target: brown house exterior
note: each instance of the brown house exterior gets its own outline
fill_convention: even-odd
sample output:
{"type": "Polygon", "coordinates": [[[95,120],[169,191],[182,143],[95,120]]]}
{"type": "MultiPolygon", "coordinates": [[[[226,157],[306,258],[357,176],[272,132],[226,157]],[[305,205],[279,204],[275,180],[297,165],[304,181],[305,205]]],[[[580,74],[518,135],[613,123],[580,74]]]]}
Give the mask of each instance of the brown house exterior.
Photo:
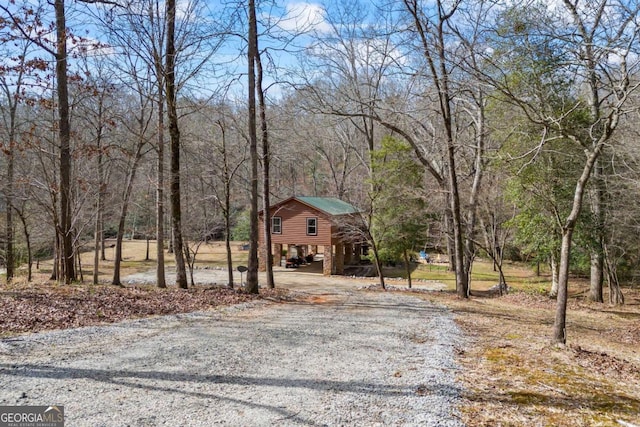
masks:
{"type": "MultiPolygon", "coordinates": [[[[274,265],[280,265],[283,248],[287,250],[287,258],[294,256],[318,255],[318,251],[321,247],[323,263],[323,275],[343,274],[345,265],[359,259],[359,245],[354,244],[348,233],[343,232],[346,224],[356,224],[360,221],[359,210],[350,204],[335,198],[313,197],[292,197],[270,206],[272,249],[274,256],[274,265]]],[[[264,231],[264,211],[259,211],[259,218],[259,267],[261,271],[265,271],[266,253],[264,231]]]]}

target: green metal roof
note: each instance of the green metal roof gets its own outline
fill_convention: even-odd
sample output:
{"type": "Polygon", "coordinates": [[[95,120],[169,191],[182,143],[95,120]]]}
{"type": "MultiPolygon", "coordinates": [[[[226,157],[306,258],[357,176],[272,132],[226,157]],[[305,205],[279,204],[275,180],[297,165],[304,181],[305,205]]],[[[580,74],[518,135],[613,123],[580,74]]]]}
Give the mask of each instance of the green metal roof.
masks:
{"type": "Polygon", "coordinates": [[[295,197],[300,201],[317,209],[332,215],[340,215],[358,213],[359,211],[355,206],[336,198],[314,197],[295,197]]]}

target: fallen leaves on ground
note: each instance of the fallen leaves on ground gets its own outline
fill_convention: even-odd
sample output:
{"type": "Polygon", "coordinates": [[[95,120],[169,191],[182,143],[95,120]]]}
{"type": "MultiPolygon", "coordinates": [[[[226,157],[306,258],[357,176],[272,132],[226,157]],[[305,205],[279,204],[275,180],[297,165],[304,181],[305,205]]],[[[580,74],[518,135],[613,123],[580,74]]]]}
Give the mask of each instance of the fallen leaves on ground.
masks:
{"type": "Polygon", "coordinates": [[[0,288],[0,331],[3,336],[20,333],[77,327],[116,322],[126,319],[191,312],[205,310],[220,306],[238,304],[264,297],[276,298],[284,291],[278,290],[260,290],[260,295],[253,295],[219,286],[204,287],[200,286],[184,290],[173,287],[163,289],[147,286],[124,288],[105,285],[62,285],[45,283],[47,284],[15,286],[0,288]]]}
{"type": "Polygon", "coordinates": [[[625,378],[632,376],[636,376],[640,379],[640,366],[637,366],[629,361],[615,356],[605,351],[595,351],[584,349],[579,345],[573,344],[569,346],[572,351],[578,365],[591,371],[612,377],[621,376],[625,378]]]}

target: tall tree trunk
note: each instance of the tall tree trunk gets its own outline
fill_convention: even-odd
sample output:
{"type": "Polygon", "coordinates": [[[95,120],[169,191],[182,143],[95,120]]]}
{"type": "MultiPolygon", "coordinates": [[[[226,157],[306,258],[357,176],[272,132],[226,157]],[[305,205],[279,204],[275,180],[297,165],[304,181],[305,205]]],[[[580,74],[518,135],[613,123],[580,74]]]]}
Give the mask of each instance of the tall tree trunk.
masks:
{"type": "MultiPolygon", "coordinates": [[[[463,227],[461,214],[460,197],[457,178],[455,154],[455,143],[453,133],[453,125],[451,111],[450,98],[448,84],[448,72],[446,69],[446,63],[444,55],[444,44],[440,51],[440,57],[442,86],[441,101],[442,117],[446,133],[447,149],[447,162],[453,231],[455,259],[456,291],[459,298],[468,298],[469,294],[468,279],[468,275],[464,258],[463,231],[463,227]]],[[[440,37],[443,37],[442,32],[440,32],[440,37]]],[[[444,43],[443,39],[440,43],[444,43]]]]}
{"type": "Polygon", "coordinates": [[[560,259],[560,264],[558,282],[558,290],[554,328],[554,342],[557,344],[566,344],[566,313],[568,297],[568,285],[569,261],[571,250],[573,227],[573,223],[571,226],[563,228],[560,259]]]}
{"type": "Polygon", "coordinates": [[[5,253],[6,275],[6,282],[10,283],[14,277],[15,260],[14,237],[14,223],[13,219],[14,201],[13,187],[14,183],[14,145],[13,124],[11,127],[8,148],[6,149],[7,163],[7,176],[5,186],[6,214],[6,247],[5,253]]]}
{"type": "Polygon", "coordinates": [[[158,288],[166,288],[164,248],[164,105],[162,84],[160,82],[159,88],[157,135],[157,153],[158,157],[157,161],[156,202],[156,255],[157,259],[156,268],[156,283],[158,288]]]}
{"type": "Polygon", "coordinates": [[[559,277],[558,270],[559,272],[558,264],[558,260],[555,251],[553,251],[550,257],[551,271],[551,275],[552,283],[549,295],[552,298],[556,298],[558,294],[558,275],[559,277]]]}
{"type": "Polygon", "coordinates": [[[15,203],[14,187],[15,183],[15,149],[17,146],[17,127],[16,118],[19,100],[23,89],[22,84],[23,78],[27,70],[24,63],[27,58],[28,48],[31,43],[26,43],[23,48],[21,57],[23,62],[21,67],[18,68],[13,91],[11,90],[7,81],[2,78],[2,89],[6,97],[5,101],[9,109],[8,138],[8,142],[4,147],[5,154],[7,159],[7,171],[4,190],[6,209],[6,244],[5,251],[6,279],[7,283],[11,282],[15,275],[16,262],[15,255],[15,236],[14,211],[18,214],[21,220],[23,219],[21,214],[17,209],[15,203]]]}
{"type": "Polygon", "coordinates": [[[191,249],[190,249],[188,241],[184,243],[184,256],[188,267],[190,282],[192,287],[195,286],[194,274],[195,256],[195,252],[192,257],[191,249]]]}
{"type": "Polygon", "coordinates": [[[465,269],[464,252],[461,215],[460,210],[460,197],[458,188],[457,175],[455,171],[455,148],[451,140],[448,147],[448,155],[449,181],[451,196],[451,202],[452,218],[454,233],[454,241],[455,261],[456,267],[455,271],[456,277],[456,290],[458,298],[468,298],[469,289],[468,284],[468,275],[465,269]]]}
{"type": "Polygon", "coordinates": [[[55,0],[54,5],[56,20],[56,80],[57,86],[59,147],[60,165],[59,163],[60,183],[60,229],[62,248],[62,278],[65,283],[70,283],[76,280],[73,240],[71,181],[71,157],[69,111],[69,103],[67,79],[67,47],[66,43],[67,37],[65,9],[65,0],[55,0]]]}
{"type": "Polygon", "coordinates": [[[264,209],[263,211],[264,227],[264,240],[267,287],[271,289],[275,288],[273,272],[273,260],[271,230],[270,199],[270,153],[268,133],[268,127],[266,115],[266,106],[264,92],[262,83],[263,79],[263,69],[260,54],[258,50],[258,41],[256,36],[255,44],[256,52],[257,80],[257,90],[260,113],[261,130],[262,138],[262,170],[263,172],[262,193],[264,209]]]}
{"type": "MultiPolygon", "coordinates": [[[[8,143],[5,147],[5,152],[7,160],[7,172],[4,192],[6,204],[6,242],[5,253],[6,275],[6,282],[10,283],[15,275],[15,268],[16,264],[15,257],[14,218],[13,220],[14,206],[14,186],[15,174],[14,170],[15,156],[16,119],[17,105],[17,97],[11,95],[8,89],[5,89],[7,97],[7,102],[9,106],[9,136],[8,143]]],[[[18,81],[21,81],[21,72],[18,81]]],[[[17,90],[21,87],[19,82],[17,90]]]]}
{"type": "MultiPolygon", "coordinates": [[[[165,98],[164,93],[164,86],[165,74],[163,68],[163,62],[161,50],[162,42],[158,39],[156,42],[157,49],[153,48],[153,55],[157,89],[157,167],[156,190],[156,285],[160,288],[166,288],[164,244],[165,240],[164,188],[164,154],[165,150],[164,131],[165,98]]],[[[152,5],[148,11],[150,21],[154,22],[156,13],[152,5]]],[[[157,11],[158,16],[161,13],[157,11]]]]}
{"type": "Polygon", "coordinates": [[[250,293],[257,294],[259,290],[258,285],[258,246],[259,238],[258,215],[258,163],[257,140],[256,107],[256,98],[255,63],[257,55],[257,28],[255,4],[255,0],[249,0],[248,8],[249,18],[248,59],[248,128],[250,143],[251,172],[250,219],[250,242],[247,277],[246,278],[246,290],[250,293]]]}
{"type": "Polygon", "coordinates": [[[451,218],[453,230],[453,255],[452,260],[455,264],[456,286],[456,291],[459,298],[468,298],[468,272],[464,261],[463,228],[461,214],[460,197],[456,172],[454,122],[452,114],[452,94],[449,84],[450,70],[448,70],[447,45],[445,38],[445,28],[460,3],[454,3],[451,10],[447,12],[442,0],[437,0],[437,16],[433,22],[421,12],[419,2],[415,0],[403,0],[404,4],[407,10],[412,16],[415,27],[421,43],[422,53],[428,65],[433,85],[437,90],[439,115],[444,131],[444,140],[446,144],[446,161],[451,218]]]}
{"type": "Polygon", "coordinates": [[[188,288],[184,255],[182,230],[181,226],[180,173],[180,133],[178,124],[177,101],[175,82],[175,60],[176,56],[175,37],[176,0],[167,0],[166,7],[166,23],[167,27],[166,38],[166,61],[165,74],[166,96],[169,127],[171,158],[171,166],[170,197],[174,254],[176,265],[176,284],[183,289],[188,288]]]}
{"type": "Polygon", "coordinates": [[[102,261],[106,261],[106,240],[104,230],[104,215],[99,215],[101,216],[100,220],[101,222],[100,227],[102,231],[100,241],[100,260],[102,261]]]}
{"type": "Polygon", "coordinates": [[[30,235],[27,220],[24,214],[24,210],[21,211],[17,210],[18,215],[21,221],[26,243],[27,249],[28,272],[27,281],[30,283],[32,280],[32,275],[33,259],[31,243],[30,235]]]}
{"type": "Polygon", "coordinates": [[[446,234],[446,246],[449,271],[456,271],[455,245],[454,236],[453,216],[451,208],[451,196],[444,182],[441,188],[444,194],[445,201],[444,216],[443,220],[446,234]]]}
{"type": "Polygon", "coordinates": [[[119,286],[123,286],[121,282],[120,275],[122,256],[122,244],[124,236],[127,212],[135,178],[140,161],[142,157],[142,150],[144,146],[144,141],[142,139],[138,142],[133,162],[128,175],[123,196],[122,204],[121,208],[116,239],[114,262],[114,272],[112,282],[113,285],[119,286]]]}
{"type": "Polygon", "coordinates": [[[93,284],[97,285],[99,281],[99,272],[100,250],[101,242],[103,241],[102,218],[104,182],[103,179],[103,158],[101,150],[101,133],[99,133],[97,137],[97,148],[99,152],[97,161],[98,188],[96,206],[96,214],[94,234],[94,249],[93,272],[93,284]]]}
{"type": "Polygon", "coordinates": [[[598,248],[594,248],[593,252],[590,255],[590,283],[589,300],[600,303],[604,302],[603,294],[604,272],[604,256],[598,248]]]}
{"type": "Polygon", "coordinates": [[[55,234],[53,250],[52,271],[50,278],[50,280],[56,280],[56,281],[60,280],[60,271],[61,257],[60,253],[61,251],[60,234],[56,228],[56,234],[55,234]]]}
{"type": "MultiPolygon", "coordinates": [[[[477,215],[478,200],[483,176],[483,164],[485,140],[485,132],[484,127],[485,123],[484,108],[484,99],[482,91],[479,90],[476,97],[478,105],[478,116],[475,120],[475,125],[477,130],[474,165],[474,177],[468,204],[468,216],[465,245],[465,265],[464,269],[470,282],[472,263],[475,256],[475,245],[474,243],[477,215]]],[[[467,294],[471,293],[468,285],[467,294]]]]}
{"type": "Polygon", "coordinates": [[[603,249],[605,263],[607,276],[607,280],[609,288],[609,303],[613,305],[620,305],[624,304],[624,296],[621,290],[619,281],[616,270],[616,265],[614,261],[612,261],[611,256],[606,246],[603,249]]]}
{"type": "Polygon", "coordinates": [[[76,247],[75,251],[77,262],[77,270],[79,273],[79,279],[81,283],[84,282],[84,278],[83,274],[82,263],[80,247],[76,247]]]}
{"type": "Polygon", "coordinates": [[[404,263],[407,276],[407,280],[408,288],[411,289],[412,287],[412,283],[411,268],[410,259],[408,255],[408,251],[405,249],[403,252],[404,263]]]}
{"type": "Polygon", "coordinates": [[[227,261],[228,281],[228,285],[232,290],[234,287],[234,282],[233,265],[231,247],[231,238],[229,230],[230,224],[230,218],[228,214],[226,214],[225,219],[225,226],[227,227],[227,231],[225,231],[225,237],[226,257],[227,261]]]}
{"type": "Polygon", "coordinates": [[[554,326],[553,341],[557,344],[566,344],[566,311],[568,292],[568,283],[569,267],[572,239],[573,232],[582,207],[585,190],[595,163],[604,145],[599,143],[589,155],[585,164],[581,175],[576,185],[572,209],[565,222],[562,232],[562,238],[558,284],[558,292],[555,321],[554,326]]]}
{"type": "Polygon", "coordinates": [[[228,276],[228,285],[232,290],[234,286],[233,264],[231,248],[231,171],[230,173],[225,127],[221,121],[216,122],[221,130],[222,140],[222,147],[221,152],[223,163],[224,198],[222,205],[225,225],[225,242],[228,276]]]}
{"type": "Polygon", "coordinates": [[[594,302],[604,303],[603,293],[604,271],[604,239],[605,229],[603,205],[604,193],[602,176],[603,174],[602,168],[596,159],[592,175],[592,187],[590,191],[590,205],[592,216],[594,220],[594,232],[593,245],[590,256],[590,286],[589,299],[594,302]]]}
{"type": "Polygon", "coordinates": [[[374,254],[374,264],[379,278],[379,282],[382,289],[386,290],[385,278],[384,276],[383,267],[381,261],[379,257],[378,249],[374,239],[372,237],[371,241],[371,248],[374,254]]]}
{"type": "Polygon", "coordinates": [[[102,209],[101,204],[102,200],[100,195],[98,195],[98,199],[96,204],[97,208],[95,223],[94,234],[94,248],[93,271],[93,284],[96,285],[99,283],[99,276],[100,246],[102,230],[101,229],[100,210],[102,209]]]}

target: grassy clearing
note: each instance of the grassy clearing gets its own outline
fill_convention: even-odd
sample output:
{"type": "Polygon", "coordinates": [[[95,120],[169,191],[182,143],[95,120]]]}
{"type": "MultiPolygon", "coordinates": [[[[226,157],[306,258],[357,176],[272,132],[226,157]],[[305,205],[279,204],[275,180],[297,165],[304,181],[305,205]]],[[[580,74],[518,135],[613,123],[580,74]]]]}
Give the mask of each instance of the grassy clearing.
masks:
{"type": "Polygon", "coordinates": [[[492,264],[481,261],[475,264],[471,285],[473,296],[467,301],[458,300],[452,292],[432,293],[424,297],[449,306],[456,315],[457,321],[470,339],[464,349],[458,349],[461,370],[457,377],[466,390],[464,407],[460,408],[464,421],[470,426],[640,426],[640,289],[625,288],[627,304],[619,307],[588,302],[585,297],[587,282],[576,280],[571,283],[567,330],[568,346],[560,347],[551,344],[552,329],[555,312],[555,301],[545,296],[549,285],[549,277],[536,277],[529,268],[516,265],[506,265],[506,278],[513,292],[501,298],[485,290],[497,282],[497,273],[492,274],[492,264]]]}

